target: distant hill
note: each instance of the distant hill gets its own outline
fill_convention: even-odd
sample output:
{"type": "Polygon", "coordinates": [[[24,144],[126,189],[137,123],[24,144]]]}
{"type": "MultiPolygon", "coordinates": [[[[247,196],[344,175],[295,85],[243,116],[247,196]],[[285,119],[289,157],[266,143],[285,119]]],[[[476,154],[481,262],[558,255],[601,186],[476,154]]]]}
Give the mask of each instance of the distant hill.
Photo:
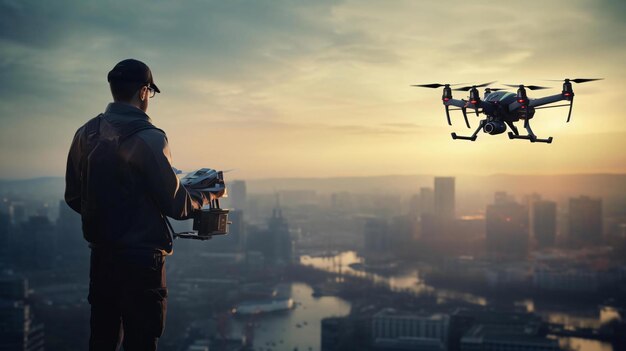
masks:
{"type": "Polygon", "coordinates": [[[14,194],[24,198],[41,198],[52,199],[56,198],[60,199],[63,198],[64,189],[65,185],[64,178],[60,177],[42,177],[38,178],[17,180],[0,180],[0,194],[14,194]]]}

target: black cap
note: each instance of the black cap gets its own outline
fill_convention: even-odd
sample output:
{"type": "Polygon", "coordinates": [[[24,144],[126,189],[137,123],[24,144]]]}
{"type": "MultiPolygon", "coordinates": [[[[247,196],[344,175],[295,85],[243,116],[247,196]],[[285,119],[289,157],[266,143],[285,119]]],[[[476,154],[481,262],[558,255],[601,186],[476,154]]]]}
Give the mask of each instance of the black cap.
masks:
{"type": "Polygon", "coordinates": [[[159,89],[155,84],[153,80],[152,74],[148,66],[142,62],[134,59],[127,59],[119,62],[108,74],[107,82],[118,81],[133,82],[147,84],[158,93],[160,93],[159,89]]]}

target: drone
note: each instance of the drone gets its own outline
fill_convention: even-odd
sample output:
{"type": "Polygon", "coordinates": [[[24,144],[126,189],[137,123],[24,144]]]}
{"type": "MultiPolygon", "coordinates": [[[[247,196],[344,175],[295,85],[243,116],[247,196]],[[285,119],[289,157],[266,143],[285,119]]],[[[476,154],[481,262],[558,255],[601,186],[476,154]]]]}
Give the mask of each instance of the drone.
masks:
{"type": "Polygon", "coordinates": [[[431,88],[435,89],[443,87],[442,99],[445,109],[448,124],[452,125],[449,111],[462,111],[467,128],[471,128],[467,115],[467,109],[472,109],[478,117],[481,113],[487,116],[481,120],[478,127],[471,136],[463,136],[451,133],[452,139],[476,141],[478,133],[482,130],[486,134],[495,135],[504,133],[508,128],[512,129],[508,133],[509,139],[525,139],[533,143],[537,142],[550,144],[554,138],[541,139],[536,136],[530,125],[530,120],[534,117],[536,110],[540,109],[560,107],[569,107],[567,122],[570,122],[574,98],[572,83],[583,83],[604,79],[602,78],[578,78],[572,79],[556,80],[563,83],[562,93],[533,99],[527,96],[526,90],[536,90],[549,89],[549,87],[519,84],[515,85],[509,84],[504,84],[505,86],[517,88],[516,93],[506,91],[500,88],[489,88],[494,82],[468,86],[453,89],[450,87],[461,84],[445,84],[435,83],[431,84],[411,85],[416,87],[431,88]],[[469,100],[452,98],[452,90],[469,92],[469,100]],[[527,135],[521,135],[513,122],[524,121],[524,127],[527,131],[527,135]],[[482,100],[478,88],[485,88],[482,100]],[[556,105],[549,105],[561,101],[566,101],[570,103],[556,105]],[[451,109],[450,106],[457,107],[451,109]]]}
{"type": "MultiPolygon", "coordinates": [[[[173,238],[191,239],[200,240],[208,240],[217,235],[224,235],[228,234],[228,225],[232,223],[228,219],[229,210],[220,208],[219,197],[226,197],[226,186],[224,180],[223,172],[208,168],[203,168],[189,173],[180,180],[180,183],[187,189],[198,191],[204,194],[211,199],[208,205],[198,210],[194,210],[192,214],[193,222],[193,231],[176,233],[166,216],[165,219],[173,238]]],[[[175,169],[174,169],[174,173],[183,173],[175,169]]]]}

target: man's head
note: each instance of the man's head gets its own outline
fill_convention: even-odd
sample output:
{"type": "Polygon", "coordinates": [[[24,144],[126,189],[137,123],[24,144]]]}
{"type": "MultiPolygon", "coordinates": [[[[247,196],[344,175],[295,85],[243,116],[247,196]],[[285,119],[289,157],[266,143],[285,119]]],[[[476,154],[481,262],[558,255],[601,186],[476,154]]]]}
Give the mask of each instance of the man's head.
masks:
{"type": "Polygon", "coordinates": [[[110,86],[114,101],[119,102],[123,102],[131,104],[141,109],[145,112],[148,106],[148,99],[156,94],[161,92],[155,84],[149,67],[142,62],[134,59],[127,59],[118,63],[108,74],[107,78],[110,86]]]}

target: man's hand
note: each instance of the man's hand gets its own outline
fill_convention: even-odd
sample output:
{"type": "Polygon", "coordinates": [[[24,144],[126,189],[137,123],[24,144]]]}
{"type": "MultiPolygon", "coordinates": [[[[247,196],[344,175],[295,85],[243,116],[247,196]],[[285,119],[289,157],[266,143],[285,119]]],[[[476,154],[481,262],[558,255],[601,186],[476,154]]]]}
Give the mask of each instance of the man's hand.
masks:
{"type": "Polygon", "coordinates": [[[222,197],[226,194],[226,189],[223,189],[218,192],[209,192],[210,198],[210,200],[214,200],[218,199],[222,197]]]}

